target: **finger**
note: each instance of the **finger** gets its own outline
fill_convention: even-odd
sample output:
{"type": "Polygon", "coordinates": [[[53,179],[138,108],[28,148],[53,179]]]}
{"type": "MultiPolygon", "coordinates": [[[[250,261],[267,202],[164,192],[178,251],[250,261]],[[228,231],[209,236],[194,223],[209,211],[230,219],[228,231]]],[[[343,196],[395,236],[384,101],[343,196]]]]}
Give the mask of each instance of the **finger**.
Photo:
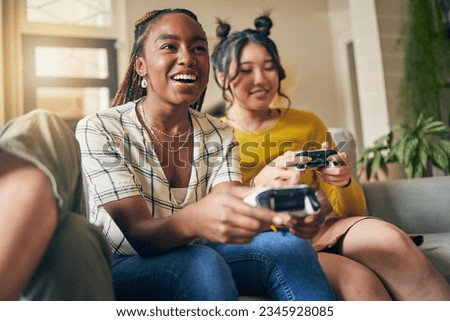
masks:
{"type": "Polygon", "coordinates": [[[351,168],[347,166],[343,166],[339,167],[322,167],[317,170],[322,174],[322,178],[324,176],[328,176],[337,177],[351,175],[351,168]]]}
{"type": "Polygon", "coordinates": [[[300,163],[305,163],[311,160],[311,158],[306,156],[295,156],[295,152],[290,152],[292,153],[282,155],[277,158],[272,162],[275,167],[284,169],[295,166],[296,165],[300,163]]]}
{"type": "Polygon", "coordinates": [[[304,171],[290,171],[291,175],[292,174],[289,180],[289,185],[293,185],[300,184],[303,182],[303,177],[305,173],[304,171]]]}
{"type": "Polygon", "coordinates": [[[324,215],[307,215],[304,219],[304,223],[305,225],[316,226],[320,228],[324,221],[325,217],[324,215]]]}
{"type": "Polygon", "coordinates": [[[324,219],[324,215],[306,215],[308,216],[300,217],[292,217],[287,226],[291,227],[295,229],[306,228],[306,229],[311,228],[319,228],[322,226],[324,219]]]}
{"type": "Polygon", "coordinates": [[[294,176],[292,175],[296,175],[296,172],[290,171],[285,168],[286,169],[282,169],[280,168],[275,171],[275,179],[281,179],[285,181],[289,181],[294,176]]]}
{"type": "Polygon", "coordinates": [[[326,141],[324,141],[323,143],[322,141],[321,148],[324,149],[329,149],[331,148],[330,144],[326,141]]]}
{"type": "Polygon", "coordinates": [[[337,162],[342,166],[348,166],[348,155],[344,152],[340,152],[340,153],[328,156],[326,160],[329,161],[333,161],[337,162]]]}
{"type": "Polygon", "coordinates": [[[337,155],[339,155],[341,159],[340,162],[341,166],[349,166],[349,167],[351,166],[349,157],[348,157],[347,153],[343,152],[342,152],[337,155]]]}
{"type": "Polygon", "coordinates": [[[275,212],[265,208],[257,206],[252,206],[239,200],[238,204],[236,204],[230,200],[229,206],[237,215],[233,219],[231,223],[235,226],[244,227],[251,230],[259,230],[264,227],[269,227],[273,223],[273,219],[277,214],[275,212]]]}
{"type": "Polygon", "coordinates": [[[274,225],[279,226],[287,226],[287,225],[291,219],[291,217],[288,213],[284,212],[279,212],[273,219],[272,221],[274,225]]]}
{"type": "Polygon", "coordinates": [[[308,156],[295,156],[292,163],[289,164],[290,167],[300,164],[304,164],[312,160],[312,158],[308,156]]]}
{"type": "Polygon", "coordinates": [[[296,154],[296,152],[292,150],[290,150],[286,151],[283,155],[283,156],[287,156],[290,157],[296,154]]]}
{"type": "Polygon", "coordinates": [[[347,185],[352,176],[351,177],[351,172],[347,170],[337,172],[331,170],[335,170],[332,168],[330,168],[319,172],[321,175],[323,181],[329,184],[331,184],[337,186],[343,186],[347,185]]]}

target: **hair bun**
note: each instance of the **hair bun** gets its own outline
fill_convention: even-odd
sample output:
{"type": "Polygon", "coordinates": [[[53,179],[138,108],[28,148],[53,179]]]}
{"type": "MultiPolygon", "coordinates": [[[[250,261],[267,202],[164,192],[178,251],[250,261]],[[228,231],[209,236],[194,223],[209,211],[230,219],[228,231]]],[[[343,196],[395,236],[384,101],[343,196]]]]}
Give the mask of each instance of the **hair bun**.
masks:
{"type": "Polygon", "coordinates": [[[255,19],[254,23],[256,30],[257,30],[263,33],[268,36],[270,35],[270,29],[271,29],[273,25],[272,21],[268,15],[263,15],[255,19]]]}
{"type": "Polygon", "coordinates": [[[221,20],[218,18],[217,20],[216,35],[218,37],[222,40],[226,38],[229,34],[231,29],[231,26],[227,23],[225,21],[221,20]]]}

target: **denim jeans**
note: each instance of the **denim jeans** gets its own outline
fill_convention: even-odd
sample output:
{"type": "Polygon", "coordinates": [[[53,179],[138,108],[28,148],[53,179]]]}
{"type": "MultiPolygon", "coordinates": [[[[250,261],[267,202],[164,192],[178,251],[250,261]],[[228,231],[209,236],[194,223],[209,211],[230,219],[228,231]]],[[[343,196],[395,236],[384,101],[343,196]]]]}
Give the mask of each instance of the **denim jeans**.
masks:
{"type": "Polygon", "coordinates": [[[257,235],[251,243],[242,245],[213,243],[205,245],[189,245],[158,256],[149,257],[113,255],[113,283],[117,300],[124,300],[237,300],[242,295],[263,296],[272,300],[335,300],[334,295],[318,262],[316,253],[312,248],[309,242],[283,231],[277,233],[265,232],[257,235]]]}
{"type": "Polygon", "coordinates": [[[175,300],[184,300],[203,301],[212,300],[216,301],[237,300],[239,296],[230,270],[224,259],[214,250],[203,245],[189,245],[168,252],[164,254],[150,257],[113,255],[113,284],[117,300],[148,300],[153,301],[162,300],[166,301],[175,300]]]}
{"type": "Polygon", "coordinates": [[[270,232],[259,233],[250,244],[236,245],[210,243],[209,246],[214,249],[224,258],[231,270],[240,295],[255,296],[263,296],[270,300],[323,300],[330,301],[335,300],[334,294],[318,261],[316,253],[308,241],[281,229],[278,233],[270,232]]]}

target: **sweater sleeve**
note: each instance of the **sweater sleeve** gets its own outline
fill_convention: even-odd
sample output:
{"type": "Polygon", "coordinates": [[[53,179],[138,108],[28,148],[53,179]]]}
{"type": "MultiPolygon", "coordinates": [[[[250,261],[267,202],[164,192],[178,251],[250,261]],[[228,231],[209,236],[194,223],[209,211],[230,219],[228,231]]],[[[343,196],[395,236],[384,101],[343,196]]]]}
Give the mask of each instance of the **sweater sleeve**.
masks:
{"type": "Polygon", "coordinates": [[[344,217],[357,216],[361,216],[365,214],[365,210],[366,202],[364,194],[362,188],[358,182],[352,177],[351,182],[347,187],[340,187],[325,183],[324,183],[319,175],[317,175],[318,184],[327,196],[332,206],[334,212],[338,215],[344,217]]]}
{"type": "MultiPolygon", "coordinates": [[[[365,214],[366,200],[362,188],[356,179],[352,177],[351,182],[347,187],[339,187],[323,182],[321,175],[312,175],[317,183],[313,185],[318,185],[318,188],[322,189],[327,196],[332,206],[334,212],[338,215],[343,217],[356,216],[360,216],[365,214]]],[[[332,140],[331,136],[328,132],[327,127],[319,117],[312,117],[311,121],[314,125],[315,131],[314,135],[317,142],[332,140]]],[[[335,149],[335,142],[331,141],[331,146],[335,149]]]]}

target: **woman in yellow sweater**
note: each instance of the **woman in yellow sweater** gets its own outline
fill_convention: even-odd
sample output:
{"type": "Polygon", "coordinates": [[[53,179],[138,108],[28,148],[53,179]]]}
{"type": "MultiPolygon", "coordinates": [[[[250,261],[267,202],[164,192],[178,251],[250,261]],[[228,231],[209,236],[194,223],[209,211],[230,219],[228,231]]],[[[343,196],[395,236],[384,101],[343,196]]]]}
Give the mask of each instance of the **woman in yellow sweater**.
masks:
{"type": "Polygon", "coordinates": [[[320,149],[323,142],[333,147],[334,143],[327,133],[327,127],[314,113],[290,108],[269,108],[276,95],[283,97],[290,103],[289,98],[281,92],[281,82],[286,76],[275,44],[269,37],[272,20],[265,14],[255,20],[255,29],[248,29],[230,34],[230,25],[218,20],[217,35],[221,38],[212,55],[215,79],[223,90],[224,98],[231,103],[223,119],[235,129],[235,135],[240,144],[241,166],[244,184],[256,186],[284,186],[303,183],[317,189],[321,196],[321,211],[318,215],[326,215],[325,223],[312,240],[320,261],[338,298],[344,300],[450,300],[450,287],[428,261],[421,251],[404,232],[387,222],[364,216],[365,200],[361,187],[351,176],[351,168],[345,153],[339,153],[340,167],[301,171],[291,170],[295,160],[292,151],[320,149]]]}

